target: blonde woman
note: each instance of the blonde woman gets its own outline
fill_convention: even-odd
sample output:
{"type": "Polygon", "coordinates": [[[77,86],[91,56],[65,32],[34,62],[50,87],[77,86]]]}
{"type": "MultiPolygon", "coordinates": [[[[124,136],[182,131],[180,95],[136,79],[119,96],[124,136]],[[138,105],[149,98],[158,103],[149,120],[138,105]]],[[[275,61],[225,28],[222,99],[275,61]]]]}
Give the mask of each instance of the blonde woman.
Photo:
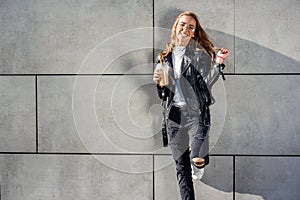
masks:
{"type": "Polygon", "coordinates": [[[176,166],[178,184],[180,190],[181,198],[185,200],[195,200],[193,183],[192,179],[199,180],[203,177],[204,168],[209,162],[208,137],[208,133],[210,125],[210,119],[209,106],[214,103],[211,91],[212,86],[218,79],[224,67],[223,61],[228,57],[230,53],[228,49],[222,48],[216,53],[216,49],[201,26],[199,21],[197,15],[191,12],[184,12],[177,17],[172,28],[171,40],[167,45],[166,49],[160,52],[158,59],[158,65],[168,66],[168,83],[162,84],[161,68],[156,68],[154,72],[153,80],[157,85],[158,93],[159,97],[165,102],[166,124],[165,124],[169,139],[169,143],[176,166]]]}

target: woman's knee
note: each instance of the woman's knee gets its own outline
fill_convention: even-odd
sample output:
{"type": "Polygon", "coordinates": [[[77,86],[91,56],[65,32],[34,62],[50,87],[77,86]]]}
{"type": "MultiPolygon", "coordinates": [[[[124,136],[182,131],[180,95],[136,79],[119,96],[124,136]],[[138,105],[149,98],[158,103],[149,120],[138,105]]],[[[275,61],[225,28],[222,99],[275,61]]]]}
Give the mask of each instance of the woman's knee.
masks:
{"type": "Polygon", "coordinates": [[[196,167],[203,167],[205,164],[205,159],[201,157],[194,157],[196,158],[192,158],[192,164],[196,167]]]}

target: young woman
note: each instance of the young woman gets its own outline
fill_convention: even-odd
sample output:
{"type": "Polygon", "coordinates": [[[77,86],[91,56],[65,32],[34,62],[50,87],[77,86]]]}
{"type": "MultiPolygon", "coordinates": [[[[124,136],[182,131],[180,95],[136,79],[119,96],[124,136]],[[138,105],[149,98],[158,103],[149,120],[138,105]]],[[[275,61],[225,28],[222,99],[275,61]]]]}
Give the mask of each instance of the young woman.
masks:
{"type": "Polygon", "coordinates": [[[167,44],[167,48],[158,55],[158,66],[165,65],[169,66],[168,75],[168,83],[162,84],[161,80],[163,77],[159,68],[154,69],[153,81],[157,84],[158,94],[161,99],[166,103],[166,127],[169,138],[169,143],[176,166],[178,184],[180,189],[181,198],[185,200],[194,200],[194,190],[192,178],[195,180],[200,180],[204,172],[204,168],[209,162],[208,137],[208,133],[210,125],[210,119],[209,106],[215,102],[211,94],[211,90],[212,86],[217,80],[224,67],[223,61],[229,56],[229,50],[225,48],[221,48],[216,54],[214,46],[201,26],[197,16],[193,13],[189,12],[184,12],[177,17],[172,28],[171,41],[167,44]]]}

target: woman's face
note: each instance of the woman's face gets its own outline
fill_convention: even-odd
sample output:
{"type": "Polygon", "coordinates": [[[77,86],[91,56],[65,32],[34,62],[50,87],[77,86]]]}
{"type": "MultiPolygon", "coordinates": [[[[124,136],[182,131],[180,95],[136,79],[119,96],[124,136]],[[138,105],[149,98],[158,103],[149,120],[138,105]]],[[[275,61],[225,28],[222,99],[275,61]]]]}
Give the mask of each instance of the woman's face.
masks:
{"type": "Polygon", "coordinates": [[[185,15],[180,17],[178,23],[176,27],[176,34],[178,41],[178,46],[186,46],[189,42],[192,37],[194,37],[194,33],[196,28],[196,22],[194,18],[189,16],[185,16],[185,15]]]}

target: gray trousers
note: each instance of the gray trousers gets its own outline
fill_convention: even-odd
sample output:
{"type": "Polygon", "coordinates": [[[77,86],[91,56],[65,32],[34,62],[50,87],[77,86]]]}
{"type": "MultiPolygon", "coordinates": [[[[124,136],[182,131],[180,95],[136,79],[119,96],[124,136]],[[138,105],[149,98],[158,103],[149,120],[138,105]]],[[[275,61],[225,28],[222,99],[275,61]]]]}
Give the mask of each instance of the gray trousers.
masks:
{"type": "Polygon", "coordinates": [[[200,157],[205,159],[205,165],[209,164],[209,152],[208,137],[209,127],[204,126],[199,111],[191,111],[187,109],[178,107],[172,106],[170,111],[167,125],[167,129],[169,137],[169,143],[176,166],[177,178],[181,196],[182,200],[194,200],[194,190],[191,173],[191,159],[196,157],[200,157]]]}

